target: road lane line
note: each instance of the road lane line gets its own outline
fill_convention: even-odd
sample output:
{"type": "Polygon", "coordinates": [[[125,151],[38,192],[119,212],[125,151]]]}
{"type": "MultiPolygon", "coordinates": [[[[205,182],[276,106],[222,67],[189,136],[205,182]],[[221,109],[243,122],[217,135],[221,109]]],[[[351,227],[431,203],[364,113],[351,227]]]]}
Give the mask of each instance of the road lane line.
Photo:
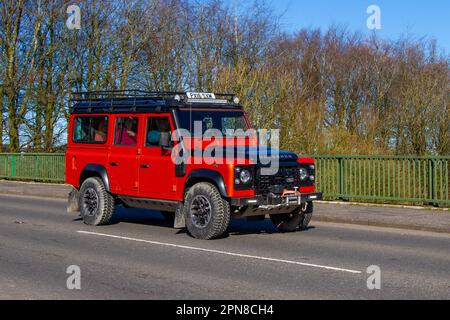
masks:
{"type": "Polygon", "coordinates": [[[183,249],[212,253],[231,256],[252,259],[274,262],[296,265],[325,269],[329,270],[345,272],[355,274],[361,274],[361,271],[354,270],[323,265],[313,264],[289,260],[279,259],[267,257],[250,255],[230,252],[196,247],[175,244],[148,240],[126,237],[108,234],[84,231],[76,231],[81,234],[112,238],[131,241],[163,246],[172,247],[183,249]]]}

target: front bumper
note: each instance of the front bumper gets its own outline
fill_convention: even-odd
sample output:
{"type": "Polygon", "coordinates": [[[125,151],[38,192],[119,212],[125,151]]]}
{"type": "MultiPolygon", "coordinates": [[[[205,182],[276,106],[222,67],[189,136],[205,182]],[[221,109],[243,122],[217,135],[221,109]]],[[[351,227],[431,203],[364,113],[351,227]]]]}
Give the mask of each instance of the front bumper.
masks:
{"type": "Polygon", "coordinates": [[[255,197],[251,198],[231,198],[231,205],[240,207],[245,206],[298,206],[304,203],[308,202],[322,199],[322,193],[315,192],[317,193],[299,193],[295,195],[285,195],[285,196],[270,194],[266,196],[259,195],[255,197]]]}

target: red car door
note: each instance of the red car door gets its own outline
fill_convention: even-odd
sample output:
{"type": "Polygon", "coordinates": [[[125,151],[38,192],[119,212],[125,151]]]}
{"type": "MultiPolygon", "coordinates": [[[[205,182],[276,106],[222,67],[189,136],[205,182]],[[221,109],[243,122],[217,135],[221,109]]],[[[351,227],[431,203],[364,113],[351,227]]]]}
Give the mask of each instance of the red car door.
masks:
{"type": "Polygon", "coordinates": [[[142,141],[142,151],[139,162],[139,182],[140,186],[139,193],[141,197],[157,199],[177,200],[176,195],[177,191],[176,186],[175,166],[171,157],[171,150],[164,150],[160,144],[160,136],[163,132],[172,134],[173,129],[173,125],[171,117],[168,113],[145,116],[145,126],[144,141],[142,141]]]}
{"type": "Polygon", "coordinates": [[[109,157],[108,166],[108,173],[110,182],[111,192],[116,194],[134,196],[138,196],[139,184],[139,150],[140,136],[139,131],[141,128],[141,119],[137,116],[126,116],[118,115],[114,117],[114,136],[109,157]]]}

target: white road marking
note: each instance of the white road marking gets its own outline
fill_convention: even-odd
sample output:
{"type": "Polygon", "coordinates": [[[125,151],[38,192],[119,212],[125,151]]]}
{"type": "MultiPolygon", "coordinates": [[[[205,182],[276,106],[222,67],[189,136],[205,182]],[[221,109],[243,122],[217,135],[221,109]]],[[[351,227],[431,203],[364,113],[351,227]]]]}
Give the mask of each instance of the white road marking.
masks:
{"type": "Polygon", "coordinates": [[[172,247],[183,249],[205,252],[237,257],[260,260],[274,262],[296,265],[311,267],[344,272],[355,274],[361,274],[361,271],[354,270],[335,267],[301,262],[289,260],[279,259],[267,257],[250,255],[216,250],[197,247],[188,246],[169,243],[126,237],[108,234],[99,233],[84,231],[76,231],[79,233],[89,235],[99,236],[131,241],[163,246],[172,247]]]}

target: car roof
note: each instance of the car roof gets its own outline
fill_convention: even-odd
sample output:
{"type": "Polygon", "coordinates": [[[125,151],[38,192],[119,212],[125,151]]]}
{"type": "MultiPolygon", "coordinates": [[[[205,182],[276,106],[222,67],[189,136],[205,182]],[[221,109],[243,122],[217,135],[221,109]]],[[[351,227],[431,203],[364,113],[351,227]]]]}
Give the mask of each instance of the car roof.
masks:
{"type": "Polygon", "coordinates": [[[118,90],[114,91],[73,92],[71,99],[70,113],[80,114],[93,113],[125,113],[158,112],[166,112],[172,109],[186,108],[225,109],[233,109],[242,110],[242,106],[239,105],[239,101],[234,94],[206,93],[176,92],[142,91],[143,90],[118,90]]]}

